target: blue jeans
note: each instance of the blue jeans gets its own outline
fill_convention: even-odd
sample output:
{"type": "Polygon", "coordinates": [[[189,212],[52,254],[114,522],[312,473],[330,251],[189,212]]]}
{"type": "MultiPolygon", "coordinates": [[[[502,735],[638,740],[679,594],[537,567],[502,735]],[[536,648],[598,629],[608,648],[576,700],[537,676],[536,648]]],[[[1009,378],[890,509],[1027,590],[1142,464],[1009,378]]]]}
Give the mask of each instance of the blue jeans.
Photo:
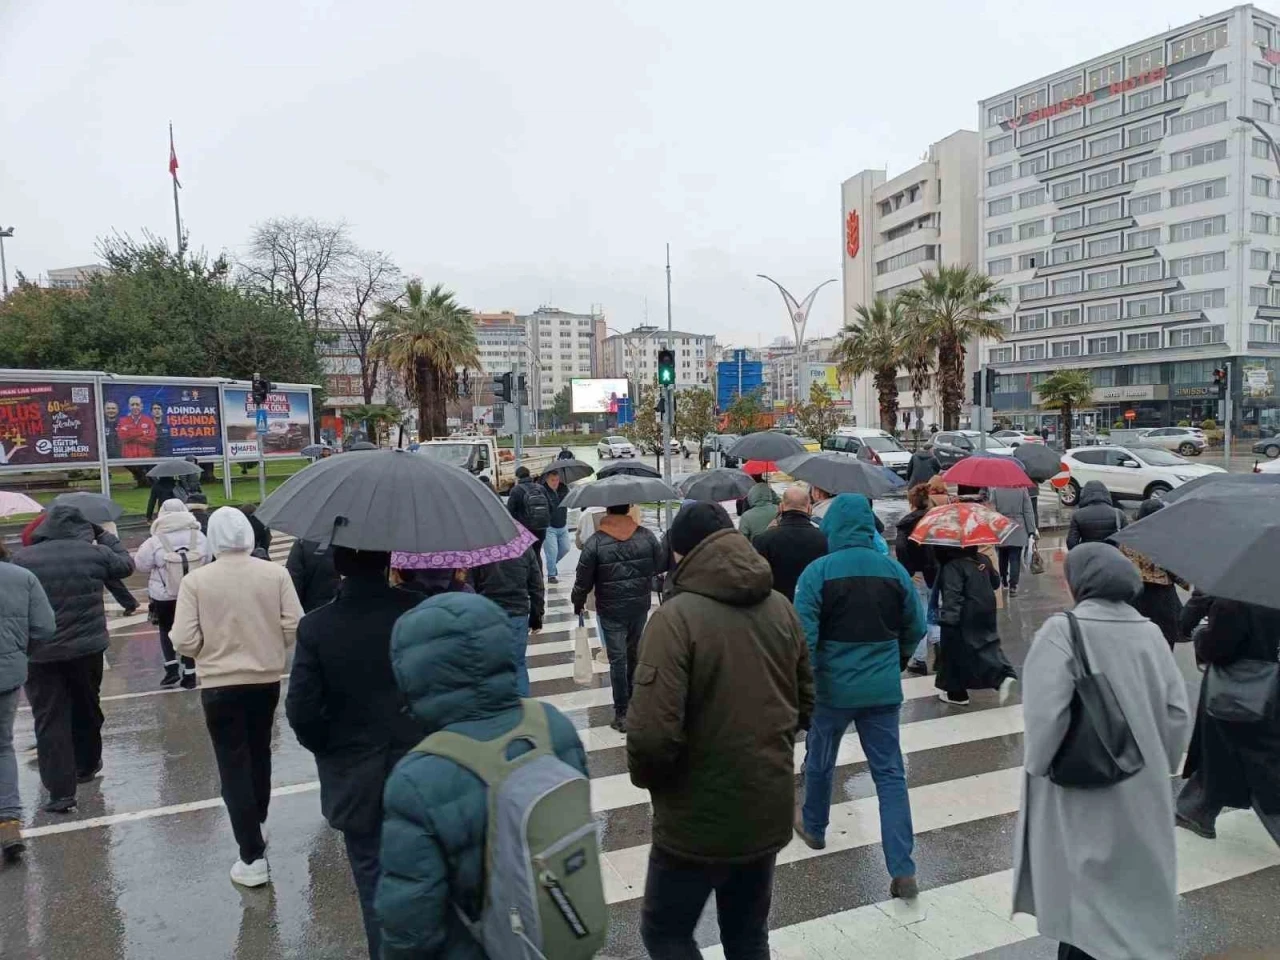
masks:
{"type": "Polygon", "coordinates": [[[618,619],[599,617],[600,640],[609,658],[611,685],[615,716],[621,718],[626,715],[633,686],[633,679],[638,656],[638,646],[647,621],[648,611],[626,618],[618,619]]]}
{"type": "Polygon", "coordinates": [[[22,820],[22,810],[18,784],[18,772],[13,743],[14,723],[21,687],[0,694],[0,820],[22,820]]]}
{"type": "Polygon", "coordinates": [[[913,850],[913,829],[903,760],[899,743],[899,705],[841,709],[817,704],[806,739],[803,816],[804,830],[814,838],[824,838],[829,819],[833,774],[841,739],[850,724],[854,724],[876,788],[885,861],[891,877],[915,876],[916,869],[911,855],[913,850]]]}
{"type": "Polygon", "coordinates": [[[509,617],[512,631],[512,651],[517,673],[517,689],[520,697],[528,697],[530,692],[530,684],[526,656],[529,633],[529,619],[528,615],[509,617]]]}
{"type": "Polygon", "coordinates": [[[549,527],[543,545],[546,564],[546,576],[551,577],[558,577],[558,563],[570,551],[570,537],[567,527],[549,527]]]}

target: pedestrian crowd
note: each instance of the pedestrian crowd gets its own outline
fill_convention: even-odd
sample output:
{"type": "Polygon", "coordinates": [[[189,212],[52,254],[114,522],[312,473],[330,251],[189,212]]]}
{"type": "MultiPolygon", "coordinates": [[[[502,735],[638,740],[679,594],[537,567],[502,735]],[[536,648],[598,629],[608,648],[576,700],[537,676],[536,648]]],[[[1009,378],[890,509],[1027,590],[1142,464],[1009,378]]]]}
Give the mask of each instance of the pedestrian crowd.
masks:
{"type": "MultiPolygon", "coordinates": [[[[955,709],[970,706],[972,692],[990,690],[1003,705],[1020,681],[1024,691],[1024,791],[1014,842],[1014,908],[1034,915],[1063,958],[1173,957],[1176,926],[1175,824],[1210,839],[1224,807],[1252,807],[1280,844],[1280,714],[1250,725],[1192,712],[1172,645],[1191,637],[1199,662],[1221,666],[1280,657],[1280,611],[1196,593],[1184,608],[1176,589],[1187,585],[1140,554],[1107,543],[1128,521],[1101,484],[1085,484],[1068,534],[1065,576],[1075,606],[1043,622],[1018,675],[1001,647],[999,608],[1019,595],[1021,571],[1040,534],[1036,510],[1025,489],[964,490],[1014,526],[998,550],[924,545],[911,537],[936,507],[953,502],[928,445],[910,463],[909,512],[896,524],[892,551],[869,498],[793,484],[780,497],[762,477],[747,492],[737,527],[720,503],[686,502],[660,541],[628,503],[581,515],[571,605],[581,624],[593,612],[608,660],[615,729],[624,734],[631,782],[649,791],[654,820],[639,934],[654,959],[698,957],[693,931],[712,893],[726,958],[765,958],[776,857],[794,836],[813,850],[825,848],[841,740],[854,727],[875,785],[889,896],[912,901],[919,895],[911,806],[899,735],[905,675],[934,673],[938,699],[955,709]],[[1131,740],[1124,769],[1096,770],[1087,789],[1072,759],[1088,678],[1106,677],[1109,708],[1120,711],[1131,740]],[[1175,803],[1167,779],[1187,747],[1184,786],[1175,803]],[[803,788],[797,801],[795,748],[804,740],[803,788]]],[[[53,506],[29,532],[30,543],[0,565],[0,845],[9,859],[23,850],[12,729],[20,689],[31,703],[46,812],[74,811],[77,786],[102,774],[102,659],[109,642],[102,593],[135,571],[146,573],[151,616],[158,629],[166,687],[197,688],[238,853],[230,879],[246,888],[267,885],[272,728],[286,673],[285,715],[301,745],[316,756],[322,815],[343,837],[372,959],[523,957],[526,944],[563,960],[589,956],[601,945],[606,920],[585,750],[573,724],[554,707],[531,700],[526,645],[546,620],[545,592],[570,548],[566,485],[554,471],[537,479],[521,466],[507,508],[532,538],[523,552],[469,569],[417,570],[394,566],[393,554],[295,541],[284,566],[269,562],[270,531],[249,511],[224,506],[209,515],[191,492],[160,501],[147,539],[131,557],[115,534],[68,506],[53,506]],[[525,908],[542,918],[533,930],[510,920],[525,908]],[[531,836],[557,838],[544,852],[528,849],[531,836]]]]}

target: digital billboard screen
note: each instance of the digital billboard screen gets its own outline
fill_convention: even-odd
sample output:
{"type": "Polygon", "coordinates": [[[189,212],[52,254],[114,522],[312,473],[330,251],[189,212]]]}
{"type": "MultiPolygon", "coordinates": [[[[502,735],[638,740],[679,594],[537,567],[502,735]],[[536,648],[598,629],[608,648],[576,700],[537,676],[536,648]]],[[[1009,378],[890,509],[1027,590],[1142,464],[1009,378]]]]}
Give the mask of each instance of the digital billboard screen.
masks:
{"type": "Polygon", "coordinates": [[[0,466],[72,466],[90,464],[98,460],[99,452],[93,383],[24,381],[20,382],[0,382],[0,466]]]}
{"type": "Polygon", "coordinates": [[[263,457],[298,456],[303,448],[312,442],[311,394],[307,391],[271,391],[263,408],[265,415],[265,431],[260,434],[257,429],[257,409],[248,390],[237,388],[229,388],[224,391],[225,400],[224,415],[230,456],[234,459],[256,459],[260,452],[263,457]]]}
{"type": "Polygon", "coordinates": [[[104,432],[108,459],[160,459],[174,457],[214,457],[222,454],[221,425],[217,387],[150,383],[108,382],[103,384],[103,406],[104,432]]]}
{"type": "Polygon", "coordinates": [[[576,378],[571,380],[571,411],[576,414],[605,414],[618,412],[618,401],[629,396],[628,380],[624,378],[576,378]]]}

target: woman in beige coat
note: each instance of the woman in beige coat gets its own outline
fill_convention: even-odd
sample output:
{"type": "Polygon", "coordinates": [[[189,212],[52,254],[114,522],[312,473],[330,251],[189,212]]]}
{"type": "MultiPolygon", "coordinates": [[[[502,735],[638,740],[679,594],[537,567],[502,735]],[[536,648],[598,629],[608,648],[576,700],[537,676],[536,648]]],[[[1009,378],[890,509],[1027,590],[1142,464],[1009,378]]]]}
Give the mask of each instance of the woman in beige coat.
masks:
{"type": "Polygon", "coordinates": [[[222,795],[240,851],[230,879],[243,886],[260,886],[270,881],[262,826],[267,819],[271,774],[271,737],[281,680],[303,611],[286,568],[251,556],[255,535],[247,517],[236,508],[222,507],[209,518],[208,542],[216,560],[184,576],[178,594],[172,637],[177,652],[195,659],[201,681],[201,700],[219,772],[222,795]]]}
{"type": "Polygon", "coordinates": [[[1023,667],[1024,751],[1024,792],[1015,840],[1014,911],[1036,915],[1040,934],[1060,942],[1059,960],[1131,960],[1175,957],[1176,875],[1173,801],[1169,780],[1186,745],[1190,718],[1185,683],[1159,629],[1128,604],[1142,588],[1136,567],[1116,549],[1104,543],[1088,543],[1068,553],[1066,574],[1090,667],[1108,679],[1146,763],[1138,773],[1111,787],[1083,789],[1057,786],[1047,775],[1069,725],[1075,663],[1066,615],[1051,616],[1038,631],[1023,667]]]}

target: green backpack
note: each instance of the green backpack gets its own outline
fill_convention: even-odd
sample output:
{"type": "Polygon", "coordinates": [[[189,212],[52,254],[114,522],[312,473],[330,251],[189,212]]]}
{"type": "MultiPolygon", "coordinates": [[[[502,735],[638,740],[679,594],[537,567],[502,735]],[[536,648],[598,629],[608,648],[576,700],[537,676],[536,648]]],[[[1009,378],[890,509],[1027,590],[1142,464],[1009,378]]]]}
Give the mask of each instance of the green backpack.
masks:
{"type": "Polygon", "coordinates": [[[455,903],[459,916],[491,960],[587,960],[606,942],[607,914],[602,882],[598,827],[591,813],[589,779],[558,758],[553,749],[547,708],[536,700],[524,699],[522,721],[505,735],[483,742],[449,731],[440,731],[424,739],[414,750],[446,758],[471,771],[486,784],[488,817],[485,856],[485,895],[480,917],[475,922],[455,903]],[[522,739],[534,749],[507,760],[510,745],[522,739]]]}

